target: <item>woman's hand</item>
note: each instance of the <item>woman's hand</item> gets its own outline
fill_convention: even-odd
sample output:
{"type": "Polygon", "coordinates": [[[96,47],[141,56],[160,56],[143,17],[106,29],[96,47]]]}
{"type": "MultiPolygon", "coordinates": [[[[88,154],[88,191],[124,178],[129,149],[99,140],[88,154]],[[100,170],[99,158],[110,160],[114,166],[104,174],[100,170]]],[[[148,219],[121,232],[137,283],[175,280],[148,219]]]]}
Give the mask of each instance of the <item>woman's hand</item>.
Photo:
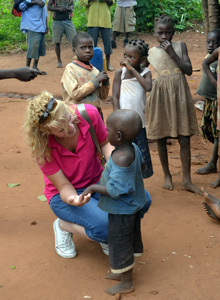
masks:
{"type": "Polygon", "coordinates": [[[80,195],[75,196],[73,195],[74,196],[70,196],[67,198],[67,202],[69,205],[78,206],[82,206],[88,202],[89,202],[91,195],[89,192],[87,195],[83,196],[82,194],[80,195]]]}

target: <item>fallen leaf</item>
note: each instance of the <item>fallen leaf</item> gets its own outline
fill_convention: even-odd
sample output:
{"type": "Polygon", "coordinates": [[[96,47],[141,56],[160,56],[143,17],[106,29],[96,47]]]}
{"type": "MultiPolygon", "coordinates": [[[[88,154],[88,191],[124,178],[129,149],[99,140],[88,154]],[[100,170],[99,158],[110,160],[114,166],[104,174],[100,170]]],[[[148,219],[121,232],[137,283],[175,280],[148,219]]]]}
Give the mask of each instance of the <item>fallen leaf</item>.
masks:
{"type": "Polygon", "coordinates": [[[45,196],[43,195],[41,195],[37,197],[37,199],[43,202],[47,202],[47,200],[45,196]]]}
{"type": "Polygon", "coordinates": [[[13,266],[10,266],[11,271],[12,270],[16,269],[16,266],[12,265],[13,266]]]}
{"type": "Polygon", "coordinates": [[[13,187],[19,186],[21,184],[19,183],[8,183],[8,187],[12,188],[13,187]]]}
{"type": "Polygon", "coordinates": [[[0,284],[0,288],[2,288],[4,286],[0,284]]]}

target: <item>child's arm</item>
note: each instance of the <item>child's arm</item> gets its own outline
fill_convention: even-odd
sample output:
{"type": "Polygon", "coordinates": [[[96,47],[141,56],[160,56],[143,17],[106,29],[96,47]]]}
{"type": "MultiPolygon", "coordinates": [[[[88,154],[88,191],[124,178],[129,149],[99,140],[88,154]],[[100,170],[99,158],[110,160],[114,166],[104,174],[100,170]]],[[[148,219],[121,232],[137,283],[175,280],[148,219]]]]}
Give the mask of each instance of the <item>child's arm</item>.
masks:
{"type": "Polygon", "coordinates": [[[161,44],[161,48],[165,50],[175,62],[180,69],[183,73],[189,76],[192,74],[192,67],[190,59],[189,59],[187,47],[185,43],[183,42],[181,42],[182,53],[183,55],[182,59],[179,57],[173,48],[171,43],[168,41],[166,41],[161,44]]]}
{"type": "Polygon", "coordinates": [[[38,75],[43,75],[43,73],[38,70],[27,67],[21,67],[23,68],[5,70],[0,70],[0,80],[5,79],[15,78],[21,81],[29,81],[33,79],[38,75]]]}
{"type": "MultiPolygon", "coordinates": [[[[86,97],[87,96],[93,93],[95,90],[100,88],[100,84],[102,77],[103,76],[99,74],[98,76],[100,75],[100,77],[93,79],[95,80],[90,80],[86,82],[81,83],[78,81],[79,79],[78,75],[75,72],[72,66],[72,64],[68,64],[63,74],[61,81],[61,85],[63,92],[67,93],[70,99],[70,100],[74,99],[74,101],[79,101],[86,97]]],[[[83,75],[82,78],[84,78],[83,75]]]]}
{"type": "Polygon", "coordinates": [[[93,184],[95,185],[92,185],[88,187],[83,191],[81,195],[84,197],[87,196],[91,195],[93,193],[97,193],[108,196],[110,195],[108,194],[106,186],[97,184],[93,184]]]}
{"type": "Polygon", "coordinates": [[[121,79],[122,69],[120,69],[116,71],[115,74],[113,82],[112,94],[113,98],[113,110],[115,110],[120,109],[119,102],[120,95],[121,79]]]}
{"type": "Polygon", "coordinates": [[[129,62],[128,62],[125,57],[121,62],[121,65],[125,67],[126,67],[126,69],[130,71],[137,79],[140,84],[146,92],[147,92],[151,91],[152,87],[152,78],[150,70],[149,72],[148,72],[143,76],[140,75],[137,70],[133,68],[129,62]]]}
{"type": "Polygon", "coordinates": [[[209,79],[212,85],[216,88],[217,88],[217,82],[215,78],[214,78],[212,73],[209,67],[210,64],[215,61],[218,60],[219,48],[216,48],[211,55],[206,58],[203,62],[202,64],[204,71],[209,79]]]}

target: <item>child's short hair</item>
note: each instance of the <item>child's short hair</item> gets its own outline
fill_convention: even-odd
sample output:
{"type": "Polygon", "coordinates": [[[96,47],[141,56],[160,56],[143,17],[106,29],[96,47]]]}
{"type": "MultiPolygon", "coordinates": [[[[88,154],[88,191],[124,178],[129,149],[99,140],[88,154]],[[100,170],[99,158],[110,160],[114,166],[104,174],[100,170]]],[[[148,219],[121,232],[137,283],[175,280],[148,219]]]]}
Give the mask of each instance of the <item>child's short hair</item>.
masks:
{"type": "Polygon", "coordinates": [[[114,111],[108,116],[107,121],[108,125],[108,121],[112,121],[114,125],[114,127],[117,131],[121,131],[123,135],[125,140],[132,141],[140,132],[142,128],[142,121],[140,116],[136,111],[129,109],[119,109],[114,111]]]}
{"type": "Polygon", "coordinates": [[[174,20],[170,17],[166,15],[162,15],[160,16],[155,18],[154,26],[154,30],[158,25],[159,24],[169,24],[173,27],[173,31],[175,31],[174,24],[174,20]]]}
{"type": "Polygon", "coordinates": [[[142,56],[148,56],[149,45],[144,43],[146,42],[142,39],[133,39],[129,41],[128,44],[134,46],[139,49],[142,56]]]}
{"type": "Polygon", "coordinates": [[[215,29],[209,32],[208,33],[208,34],[211,33],[215,34],[218,41],[220,41],[220,29],[215,29]]]}
{"type": "Polygon", "coordinates": [[[93,38],[88,33],[84,32],[81,32],[77,34],[73,37],[72,43],[72,47],[75,48],[76,48],[78,44],[80,39],[91,39],[93,42],[93,38]]]}

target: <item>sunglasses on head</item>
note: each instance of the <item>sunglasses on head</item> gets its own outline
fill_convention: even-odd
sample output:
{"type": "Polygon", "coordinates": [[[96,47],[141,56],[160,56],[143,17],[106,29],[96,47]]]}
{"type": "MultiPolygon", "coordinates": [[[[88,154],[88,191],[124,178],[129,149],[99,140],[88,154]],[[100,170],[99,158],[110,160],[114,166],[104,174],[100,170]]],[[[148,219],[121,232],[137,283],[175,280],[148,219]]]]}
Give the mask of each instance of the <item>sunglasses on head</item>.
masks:
{"type": "Polygon", "coordinates": [[[53,96],[50,101],[48,103],[46,109],[45,113],[44,111],[43,113],[39,120],[39,124],[43,123],[48,117],[49,116],[51,111],[57,106],[57,103],[55,99],[54,98],[53,96]]]}

